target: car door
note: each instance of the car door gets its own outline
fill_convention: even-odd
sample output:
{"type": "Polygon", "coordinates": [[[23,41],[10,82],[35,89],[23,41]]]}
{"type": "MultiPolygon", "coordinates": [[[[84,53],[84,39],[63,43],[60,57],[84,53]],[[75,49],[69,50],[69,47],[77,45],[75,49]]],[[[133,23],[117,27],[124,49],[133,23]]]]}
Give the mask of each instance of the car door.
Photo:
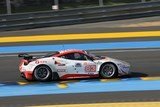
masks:
{"type": "Polygon", "coordinates": [[[94,74],[98,73],[96,71],[96,63],[91,60],[89,60],[88,56],[84,54],[75,52],[76,53],[71,53],[61,56],[62,59],[65,59],[66,65],[66,72],[69,74],[94,74]]]}
{"type": "Polygon", "coordinates": [[[55,59],[54,65],[55,65],[56,72],[61,73],[67,73],[68,72],[67,68],[68,69],[67,65],[68,67],[68,63],[67,59],[57,57],[53,59],[55,59]]]}
{"type": "Polygon", "coordinates": [[[96,67],[97,67],[95,62],[88,57],[87,55],[80,53],[79,53],[81,57],[82,58],[78,58],[75,62],[75,69],[77,73],[82,74],[96,74],[97,72],[96,71],[96,67]]]}
{"type": "Polygon", "coordinates": [[[55,60],[55,65],[56,71],[60,77],[60,78],[65,79],[72,79],[76,77],[77,79],[76,75],[77,77],[78,72],[76,72],[75,67],[75,61],[71,59],[64,58],[64,55],[63,57],[57,58],[55,60]]]}
{"type": "Polygon", "coordinates": [[[64,60],[65,60],[66,70],[67,74],[77,74],[77,73],[75,69],[75,63],[74,54],[73,53],[70,53],[66,54],[62,56],[59,57],[64,60]]]}

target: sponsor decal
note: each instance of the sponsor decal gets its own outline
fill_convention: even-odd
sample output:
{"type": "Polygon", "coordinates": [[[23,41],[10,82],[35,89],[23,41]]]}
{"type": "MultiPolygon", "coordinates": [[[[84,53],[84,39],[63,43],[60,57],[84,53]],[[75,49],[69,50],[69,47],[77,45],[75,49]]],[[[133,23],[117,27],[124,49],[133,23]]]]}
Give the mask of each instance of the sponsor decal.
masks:
{"type": "Polygon", "coordinates": [[[77,63],[76,62],[75,67],[82,67],[81,63],[77,63]]]}
{"type": "Polygon", "coordinates": [[[56,64],[59,66],[65,66],[65,64],[56,64]]]}
{"type": "Polygon", "coordinates": [[[35,63],[38,64],[43,64],[48,62],[46,61],[40,60],[36,60],[35,63]]]}
{"type": "Polygon", "coordinates": [[[66,64],[64,64],[59,61],[55,61],[55,65],[56,65],[57,72],[66,72],[66,64]]]}
{"type": "Polygon", "coordinates": [[[63,66],[67,66],[59,61],[55,61],[55,65],[62,67],[63,66]]]}
{"type": "Polygon", "coordinates": [[[66,69],[57,69],[57,72],[66,72],[66,69]]]}
{"type": "Polygon", "coordinates": [[[96,73],[91,72],[87,73],[90,75],[94,75],[96,73]]]}
{"type": "Polygon", "coordinates": [[[96,72],[96,65],[86,65],[85,68],[85,72],[96,72]]]}

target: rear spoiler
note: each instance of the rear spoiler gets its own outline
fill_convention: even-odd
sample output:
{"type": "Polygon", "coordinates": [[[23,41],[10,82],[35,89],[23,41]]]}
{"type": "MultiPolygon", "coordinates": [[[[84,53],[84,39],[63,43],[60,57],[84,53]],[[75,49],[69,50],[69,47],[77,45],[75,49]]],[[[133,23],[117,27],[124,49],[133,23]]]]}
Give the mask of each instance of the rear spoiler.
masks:
{"type": "Polygon", "coordinates": [[[22,59],[28,60],[33,59],[33,56],[26,53],[22,53],[18,54],[19,59],[20,58],[24,58],[22,59]]]}

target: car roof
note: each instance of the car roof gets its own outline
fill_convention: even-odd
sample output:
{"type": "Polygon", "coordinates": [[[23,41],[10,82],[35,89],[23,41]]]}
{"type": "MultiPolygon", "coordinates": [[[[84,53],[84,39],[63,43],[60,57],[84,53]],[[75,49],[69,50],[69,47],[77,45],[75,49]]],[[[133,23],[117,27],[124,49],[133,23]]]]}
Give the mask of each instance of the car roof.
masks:
{"type": "Polygon", "coordinates": [[[65,50],[57,51],[59,52],[55,55],[53,56],[61,56],[67,54],[76,52],[79,53],[87,54],[87,52],[83,50],[73,49],[69,49],[65,50]]]}

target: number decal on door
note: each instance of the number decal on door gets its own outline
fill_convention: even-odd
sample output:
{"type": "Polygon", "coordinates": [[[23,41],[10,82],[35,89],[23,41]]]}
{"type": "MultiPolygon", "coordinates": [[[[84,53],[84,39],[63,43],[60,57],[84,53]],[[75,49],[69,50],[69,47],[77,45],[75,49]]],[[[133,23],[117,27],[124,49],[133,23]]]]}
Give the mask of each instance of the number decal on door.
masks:
{"type": "Polygon", "coordinates": [[[88,72],[96,72],[96,65],[86,65],[85,67],[85,71],[88,72]]]}

